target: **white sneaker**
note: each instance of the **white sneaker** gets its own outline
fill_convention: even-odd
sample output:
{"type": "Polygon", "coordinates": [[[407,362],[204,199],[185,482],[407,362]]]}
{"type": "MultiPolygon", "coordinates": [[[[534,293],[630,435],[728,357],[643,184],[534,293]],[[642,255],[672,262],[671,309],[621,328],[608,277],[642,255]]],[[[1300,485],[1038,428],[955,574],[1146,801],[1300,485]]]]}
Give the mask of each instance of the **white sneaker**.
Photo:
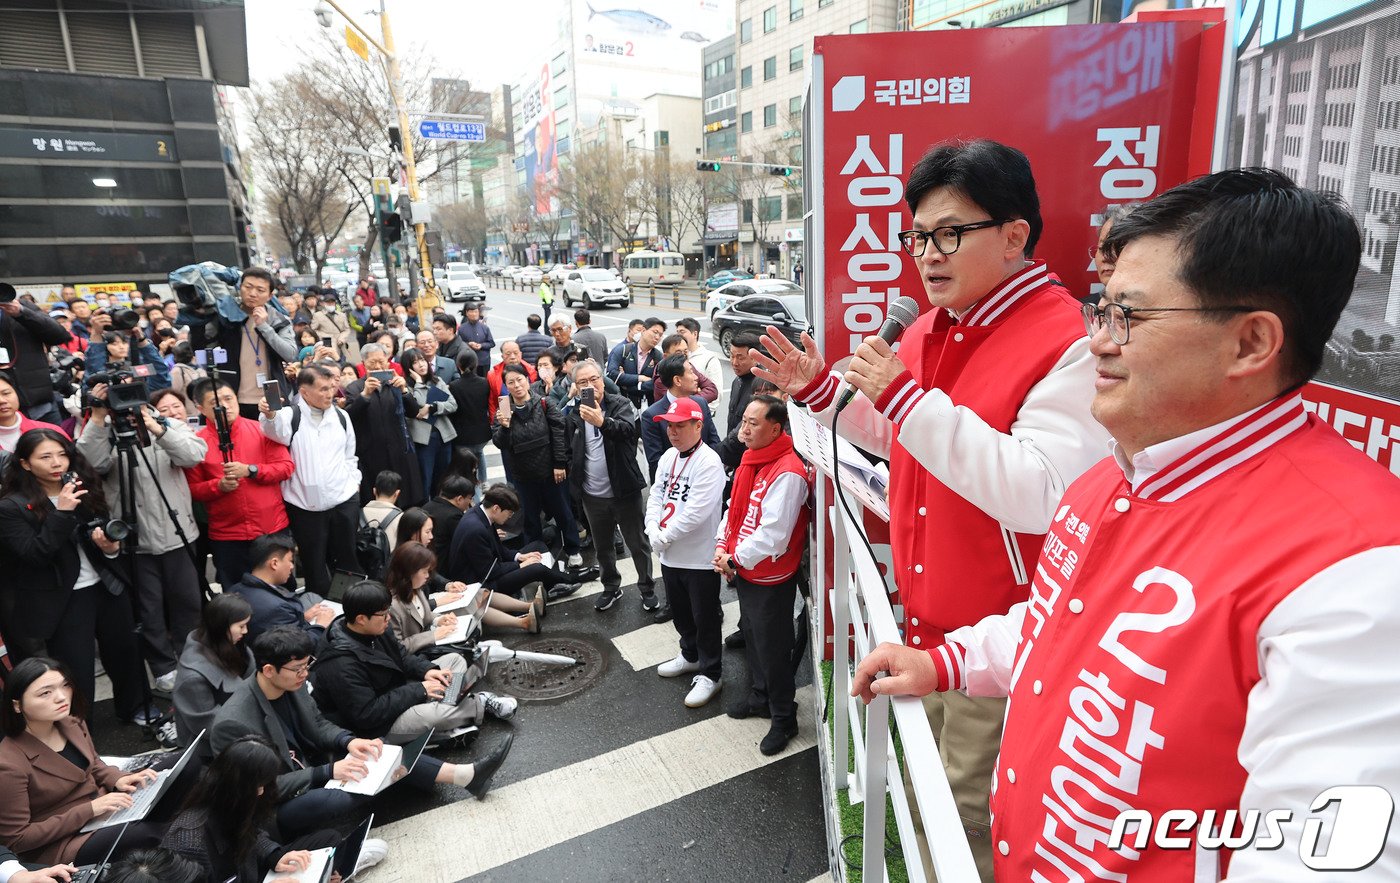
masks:
{"type": "Polygon", "coordinates": [[[387,855],[389,848],[387,842],[381,839],[373,838],[366,838],[363,842],[356,866],[351,876],[353,877],[383,861],[387,855]]]}
{"type": "Polygon", "coordinates": [[[722,681],[715,681],[704,675],[696,675],[692,681],[692,687],[685,699],[685,705],[690,708],[698,708],[707,704],[722,687],[722,681]]]}
{"type": "Polygon", "coordinates": [[[676,657],[658,666],[657,673],[662,677],[671,678],[700,671],[700,665],[698,661],[687,661],[683,654],[679,653],[676,657]]]}
{"type": "Polygon", "coordinates": [[[570,569],[582,568],[584,564],[583,556],[579,553],[576,553],[567,557],[566,567],[570,569]]]}
{"type": "Polygon", "coordinates": [[[172,671],[155,679],[153,689],[157,692],[168,694],[172,693],[176,684],[176,672],[172,671]]]}
{"type": "Polygon", "coordinates": [[[486,713],[502,720],[510,719],[515,713],[518,707],[518,700],[513,697],[483,691],[476,694],[482,699],[486,713]]]}

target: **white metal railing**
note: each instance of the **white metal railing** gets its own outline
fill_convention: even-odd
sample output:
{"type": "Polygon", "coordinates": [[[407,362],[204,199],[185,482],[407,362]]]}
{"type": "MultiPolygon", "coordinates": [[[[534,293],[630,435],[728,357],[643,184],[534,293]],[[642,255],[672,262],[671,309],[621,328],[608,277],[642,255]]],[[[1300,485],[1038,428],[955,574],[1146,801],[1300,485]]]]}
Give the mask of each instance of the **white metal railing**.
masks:
{"type": "MultiPolygon", "coordinates": [[[[829,818],[838,815],[835,791],[847,790],[851,805],[863,804],[861,869],[864,881],[889,881],[885,860],[886,792],[890,795],[909,881],[922,883],[926,880],[909,801],[902,781],[901,765],[907,766],[935,874],[940,883],[975,883],[979,879],[924,708],[919,698],[878,696],[868,707],[849,694],[854,666],[882,642],[903,642],[880,572],[865,544],[863,526],[849,519],[829,483],[818,483],[816,512],[826,515],[832,528],[830,542],[818,525],[813,582],[822,585],[825,561],[830,560],[834,584],[830,590],[813,592],[814,635],[820,635],[828,608],[833,620],[833,732],[830,744],[821,743],[831,777],[827,811],[829,818]],[[895,752],[889,724],[891,708],[902,745],[901,753],[895,752]]],[[[792,409],[794,436],[820,473],[832,477],[829,433],[800,409],[792,409]]],[[[855,515],[888,516],[862,486],[843,473],[842,482],[855,515]]],[[[845,880],[844,852],[833,843],[833,874],[845,880]]],[[[823,641],[812,641],[819,662],[823,641]]]]}

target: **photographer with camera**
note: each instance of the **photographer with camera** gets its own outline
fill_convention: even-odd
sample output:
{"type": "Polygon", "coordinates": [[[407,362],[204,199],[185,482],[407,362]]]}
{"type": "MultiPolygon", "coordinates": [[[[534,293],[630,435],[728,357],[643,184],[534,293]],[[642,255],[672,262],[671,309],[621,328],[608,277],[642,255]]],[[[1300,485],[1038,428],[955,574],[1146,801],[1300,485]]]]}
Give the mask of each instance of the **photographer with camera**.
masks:
{"type": "Polygon", "coordinates": [[[285,396],[291,390],[284,377],[284,363],[296,360],[298,350],[293,337],[291,321],[280,304],[271,304],[275,283],[272,272],[260,267],[249,267],[242,272],[236,296],[220,295],[213,299],[211,312],[195,314],[184,312],[181,316],[190,320],[190,340],[196,350],[217,346],[228,352],[228,364],[220,370],[230,377],[236,390],[239,414],[253,421],[258,417],[257,405],[264,393],[261,382],[277,380],[285,396]]]}
{"type": "MultiPolygon", "coordinates": [[[[104,490],[108,500],[122,500],[122,482],[129,483],[127,497],[135,507],[121,515],[135,526],[134,582],[133,603],[141,627],[142,650],[160,692],[173,691],[177,661],[188,633],[198,624],[201,603],[200,580],[188,545],[199,535],[183,470],[203,462],[209,446],[185,423],[171,420],[157,414],[143,394],[133,407],[109,411],[109,384],[98,383],[90,389],[90,416],[78,438],[77,447],[97,473],[105,477],[104,490]]],[[[137,380],[125,380],[122,392],[144,390],[146,385],[137,380]]]]}
{"type": "Polygon", "coordinates": [[[89,386],[96,382],[93,377],[102,374],[122,375],[127,373],[143,377],[151,390],[169,388],[171,384],[170,370],[156,346],[148,340],[138,326],[139,318],[134,310],[125,309],[114,312],[110,329],[91,338],[85,362],[89,386]]]}
{"type": "Polygon", "coordinates": [[[73,670],[75,685],[89,702],[95,697],[95,643],[112,684],[115,712],[120,719],[146,726],[160,716],[145,703],[132,608],[126,594],[127,581],[117,562],[126,525],[113,519],[98,476],[68,438],[56,429],[39,428],[22,435],[0,481],[0,565],[7,578],[0,582],[0,627],[5,631],[9,652],[16,663],[32,656],[47,655],[66,663],[73,670]]]}
{"type": "Polygon", "coordinates": [[[0,282],[0,368],[9,369],[13,374],[19,391],[21,408],[30,419],[54,422],[61,420],[52,387],[46,349],[50,346],[61,346],[71,341],[72,335],[55,320],[37,308],[18,300],[16,289],[8,283],[0,282]]]}

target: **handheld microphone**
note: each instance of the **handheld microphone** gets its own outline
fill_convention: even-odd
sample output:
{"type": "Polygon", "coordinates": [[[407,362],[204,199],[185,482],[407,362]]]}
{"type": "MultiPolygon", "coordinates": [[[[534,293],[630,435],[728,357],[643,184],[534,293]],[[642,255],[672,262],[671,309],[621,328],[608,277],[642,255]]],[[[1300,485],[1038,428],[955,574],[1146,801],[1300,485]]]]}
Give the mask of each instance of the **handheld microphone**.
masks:
{"type": "MultiPolygon", "coordinates": [[[[917,303],[911,296],[901,296],[889,305],[887,316],[877,335],[888,344],[894,344],[919,316],[919,308],[917,303]]],[[[853,399],[857,391],[854,387],[848,387],[838,399],[835,408],[837,412],[843,410],[853,399]]]]}

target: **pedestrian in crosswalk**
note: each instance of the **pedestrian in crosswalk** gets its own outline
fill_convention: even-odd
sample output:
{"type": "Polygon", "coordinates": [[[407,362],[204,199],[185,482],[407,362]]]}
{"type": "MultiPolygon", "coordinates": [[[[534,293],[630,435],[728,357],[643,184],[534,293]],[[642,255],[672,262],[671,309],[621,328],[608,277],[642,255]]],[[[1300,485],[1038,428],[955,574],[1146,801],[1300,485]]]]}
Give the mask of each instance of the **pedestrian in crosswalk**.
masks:
{"type": "Polygon", "coordinates": [[[662,678],[694,674],[685,704],[692,708],[704,706],[721,688],[722,651],[719,573],[712,567],[713,542],[721,520],[726,474],[718,454],[702,441],[705,413],[695,399],[684,397],[673,400],[667,412],[653,416],[653,422],[664,424],[671,447],[661,455],[648,502],[646,524],[652,547],[661,560],[663,581],[680,641],[680,654],[657,668],[662,678]]]}

